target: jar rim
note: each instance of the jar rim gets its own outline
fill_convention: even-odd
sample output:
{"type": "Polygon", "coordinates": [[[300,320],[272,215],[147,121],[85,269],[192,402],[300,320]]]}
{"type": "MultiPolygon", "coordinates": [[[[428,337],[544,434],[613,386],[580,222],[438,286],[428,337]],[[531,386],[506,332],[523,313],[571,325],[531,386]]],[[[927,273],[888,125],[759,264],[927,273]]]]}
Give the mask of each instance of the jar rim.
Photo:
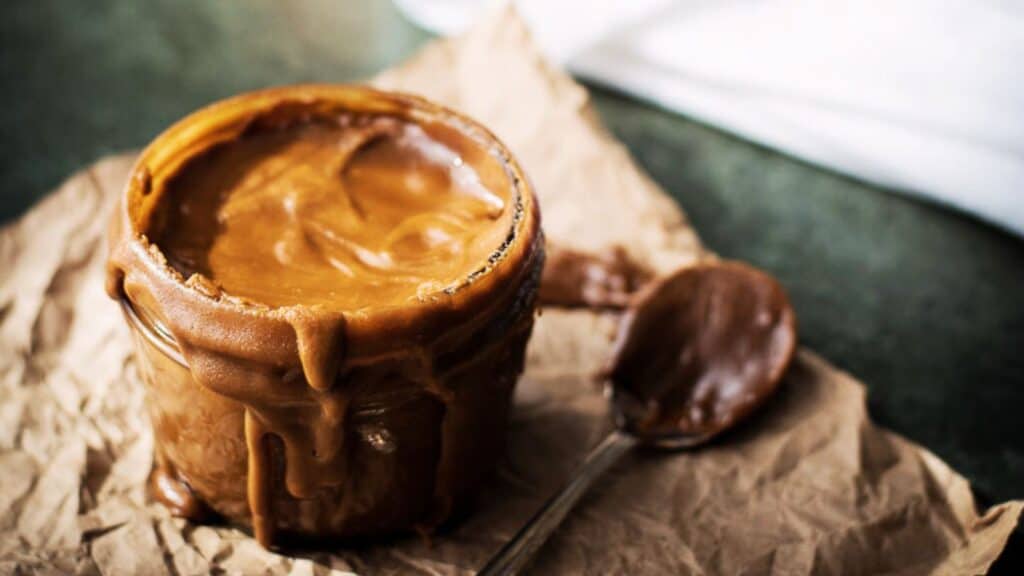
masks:
{"type": "MultiPolygon", "coordinates": [[[[280,86],[241,94],[213,103],[190,114],[172,125],[144,149],[131,172],[124,195],[127,200],[128,223],[132,233],[147,245],[147,252],[158,251],[165,260],[160,244],[147,237],[151,216],[161,202],[160,194],[152,193],[157,184],[176,175],[185,164],[215,146],[240,135],[256,120],[287,106],[306,108],[324,115],[348,112],[379,114],[400,114],[412,123],[441,122],[479,146],[498,162],[507,177],[512,214],[502,241],[474,268],[456,283],[417,296],[419,300],[428,300],[463,290],[490,271],[504,259],[527,223],[529,204],[535,202],[530,184],[510,151],[488,128],[459,112],[412,94],[386,91],[360,85],[311,84],[280,86]]],[[[233,297],[234,304],[259,309],[283,308],[233,297]]],[[[382,309],[410,307],[407,302],[366,307],[368,314],[382,309]]],[[[172,277],[181,282],[186,281],[178,271],[169,266],[172,277]]]]}
{"type": "Polygon", "coordinates": [[[188,368],[188,363],[175,341],[173,336],[167,329],[157,322],[147,322],[139,313],[128,298],[120,298],[119,303],[130,327],[143,337],[163,354],[181,366],[188,368]]]}
{"type": "Polygon", "coordinates": [[[195,331],[199,325],[209,325],[218,330],[216,338],[230,338],[233,353],[252,359],[268,359],[277,364],[293,363],[296,357],[295,314],[335,315],[343,317],[348,352],[354,359],[375,357],[408,345],[427,347],[451,327],[479,323],[516,298],[516,293],[544,260],[539,207],[530,182],[509,149],[483,125],[455,111],[417,96],[348,85],[300,85],[279,87],[239,95],[200,109],[166,130],[144,150],[133,169],[110,229],[111,256],[108,264],[107,291],[135,311],[155,305],[156,309],[143,311],[164,324],[175,345],[188,333],[184,345],[207,347],[215,336],[195,331]],[[411,121],[441,122],[476,142],[497,158],[506,172],[514,212],[505,239],[480,266],[456,284],[410,301],[347,311],[330,311],[306,305],[272,307],[231,297],[212,296],[189,284],[167,261],[160,249],[146,237],[147,218],[152,215],[161,194],[153,194],[154,186],[202,150],[238,135],[253,118],[284,104],[310,107],[321,112],[400,113],[411,121]],[[240,321],[245,323],[249,332],[237,337],[224,336],[240,321]],[[188,310],[188,316],[166,316],[167,309],[188,310]]]}

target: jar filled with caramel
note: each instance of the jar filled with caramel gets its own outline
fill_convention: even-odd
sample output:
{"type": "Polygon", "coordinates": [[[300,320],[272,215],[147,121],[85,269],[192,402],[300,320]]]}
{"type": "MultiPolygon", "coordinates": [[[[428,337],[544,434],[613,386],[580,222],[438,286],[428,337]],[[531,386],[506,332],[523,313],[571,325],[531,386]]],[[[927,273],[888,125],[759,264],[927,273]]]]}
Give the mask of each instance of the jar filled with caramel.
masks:
{"type": "Polygon", "coordinates": [[[265,546],[293,537],[332,541],[432,529],[466,506],[501,454],[513,387],[523,368],[525,346],[531,330],[544,249],[538,207],[530,185],[508,150],[483,127],[462,115],[418,98],[359,87],[298,85],[242,95],[198,111],[159,136],[140,156],[111,223],[107,292],[121,302],[133,334],[155,437],[154,495],[179,514],[196,518],[209,511],[251,528],[265,546]]]}

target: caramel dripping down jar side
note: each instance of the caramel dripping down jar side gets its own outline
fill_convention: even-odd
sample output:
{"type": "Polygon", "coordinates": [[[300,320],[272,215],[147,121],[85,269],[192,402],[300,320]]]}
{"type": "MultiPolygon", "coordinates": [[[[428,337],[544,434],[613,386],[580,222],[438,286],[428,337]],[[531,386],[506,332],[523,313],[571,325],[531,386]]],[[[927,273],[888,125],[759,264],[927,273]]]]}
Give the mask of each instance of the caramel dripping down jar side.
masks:
{"type": "Polygon", "coordinates": [[[459,114],[414,97],[345,86],[297,86],[247,94],[203,109],[170,128],[142,153],[110,225],[107,291],[122,303],[133,337],[155,438],[154,495],[176,513],[198,519],[209,510],[251,528],[266,547],[294,539],[326,542],[431,530],[468,507],[502,452],[513,387],[523,368],[525,347],[531,330],[544,254],[539,210],[528,181],[509,152],[487,130],[459,114]],[[303,307],[263,308],[196,287],[176,273],[145,235],[159,198],[159,184],[197,152],[242,134],[254,118],[278,111],[317,115],[348,111],[401,115],[410,120],[444,121],[497,154],[509,175],[512,221],[505,242],[460,285],[409,304],[350,314],[303,307]]]}

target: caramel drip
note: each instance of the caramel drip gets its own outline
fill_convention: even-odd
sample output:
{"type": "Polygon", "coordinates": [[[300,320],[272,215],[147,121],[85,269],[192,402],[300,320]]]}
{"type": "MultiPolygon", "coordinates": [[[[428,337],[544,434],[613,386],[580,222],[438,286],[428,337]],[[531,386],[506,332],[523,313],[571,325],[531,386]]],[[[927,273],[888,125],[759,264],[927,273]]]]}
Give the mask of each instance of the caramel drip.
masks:
{"type": "MultiPolygon", "coordinates": [[[[196,380],[213,391],[236,400],[245,406],[245,426],[248,455],[248,496],[256,538],[265,546],[272,544],[274,519],[271,507],[273,482],[268,440],[272,437],[280,438],[283,450],[285,490],[294,498],[307,499],[315,497],[319,489],[340,486],[347,476],[346,419],[349,400],[344,387],[335,387],[339,367],[343,362],[344,318],[340,315],[317,318],[298,308],[287,313],[294,331],[304,378],[292,371],[285,371],[281,377],[265,367],[191,346],[182,347],[196,380]]],[[[177,336],[187,342],[188,333],[177,336]]]]}
{"type": "Polygon", "coordinates": [[[340,314],[331,314],[326,318],[303,308],[295,308],[288,311],[288,319],[296,333],[299,356],[306,380],[315,392],[326,393],[333,386],[344,356],[344,316],[340,314]]]}
{"type": "Polygon", "coordinates": [[[157,462],[151,474],[150,483],[154,496],[171,511],[173,515],[184,517],[196,521],[201,521],[209,515],[209,511],[203,502],[196,496],[188,485],[179,478],[173,467],[162,455],[157,453],[157,462]]]}
{"type": "Polygon", "coordinates": [[[269,546],[274,537],[275,525],[270,501],[272,486],[269,447],[266,431],[251,409],[246,409],[244,422],[246,441],[248,449],[247,491],[253,531],[257,541],[264,546],[269,546]]]}

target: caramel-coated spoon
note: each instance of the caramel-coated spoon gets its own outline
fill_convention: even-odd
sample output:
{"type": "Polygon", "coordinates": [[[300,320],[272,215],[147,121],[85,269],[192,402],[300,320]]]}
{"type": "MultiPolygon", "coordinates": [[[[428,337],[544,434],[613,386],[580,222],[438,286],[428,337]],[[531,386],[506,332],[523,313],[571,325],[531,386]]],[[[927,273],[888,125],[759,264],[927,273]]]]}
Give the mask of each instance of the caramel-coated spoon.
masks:
{"type": "Polygon", "coordinates": [[[668,450],[696,448],[744,419],[775,391],[794,353],[797,338],[795,315],[780,284],[769,275],[742,263],[721,261],[698,264],[652,282],[637,295],[621,319],[611,361],[602,376],[609,386],[616,429],[591,451],[575,474],[480,571],[481,576],[519,574],[594,481],[635,447],[642,445],[668,450]]]}

